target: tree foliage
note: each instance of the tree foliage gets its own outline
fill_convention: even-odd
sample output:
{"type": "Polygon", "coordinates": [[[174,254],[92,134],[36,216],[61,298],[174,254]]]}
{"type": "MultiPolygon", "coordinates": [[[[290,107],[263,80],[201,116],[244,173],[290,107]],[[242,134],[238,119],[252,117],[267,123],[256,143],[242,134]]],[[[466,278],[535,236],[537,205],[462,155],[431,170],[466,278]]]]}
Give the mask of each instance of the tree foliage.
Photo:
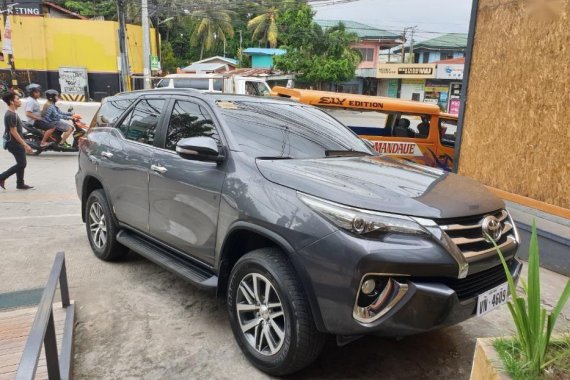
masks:
{"type": "Polygon", "coordinates": [[[223,10],[215,8],[207,8],[202,10],[198,10],[192,13],[193,19],[197,21],[190,39],[191,46],[201,46],[200,56],[202,60],[204,52],[211,52],[214,48],[218,39],[225,47],[228,38],[234,38],[234,31],[230,11],[223,10]]]}
{"type": "Polygon", "coordinates": [[[348,32],[342,23],[336,26],[324,30],[313,21],[314,11],[306,4],[297,4],[281,14],[279,21],[280,25],[289,26],[281,35],[281,40],[286,43],[281,47],[288,51],[286,55],[275,57],[275,65],[278,69],[297,74],[297,81],[311,85],[315,85],[319,90],[324,82],[335,83],[346,81],[351,79],[361,59],[360,52],[350,47],[359,40],[356,34],[348,32]]]}
{"type": "MultiPolygon", "coordinates": [[[[340,82],[348,80],[354,76],[354,72],[360,60],[360,53],[349,47],[357,40],[357,36],[347,32],[343,24],[324,30],[313,21],[314,13],[305,0],[255,0],[245,1],[225,0],[221,1],[207,0],[197,0],[187,3],[188,11],[182,9],[184,3],[177,0],[149,0],[149,11],[151,22],[160,32],[162,39],[162,67],[169,72],[174,72],[176,68],[185,66],[208,55],[224,55],[237,58],[243,66],[248,64],[248,57],[240,54],[245,48],[253,46],[283,47],[288,52],[283,56],[275,58],[276,68],[296,74],[298,81],[320,88],[323,82],[340,82]],[[160,22],[169,17],[175,17],[171,22],[160,22]]],[[[116,0],[55,0],[61,5],[86,17],[101,16],[108,20],[116,19],[116,0]]],[[[140,0],[124,0],[128,23],[140,23],[140,0]]]]}

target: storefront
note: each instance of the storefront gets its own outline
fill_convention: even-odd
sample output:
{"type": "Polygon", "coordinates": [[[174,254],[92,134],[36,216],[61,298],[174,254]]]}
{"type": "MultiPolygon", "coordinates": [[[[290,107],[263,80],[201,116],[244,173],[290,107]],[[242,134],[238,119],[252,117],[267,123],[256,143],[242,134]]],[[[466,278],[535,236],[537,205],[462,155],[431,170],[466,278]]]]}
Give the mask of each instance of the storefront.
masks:
{"type": "Polygon", "coordinates": [[[378,95],[382,96],[395,97],[408,100],[420,101],[424,101],[425,93],[425,83],[426,79],[435,78],[436,74],[436,64],[412,64],[386,63],[384,64],[379,64],[376,75],[379,81],[378,90],[378,95]]]}

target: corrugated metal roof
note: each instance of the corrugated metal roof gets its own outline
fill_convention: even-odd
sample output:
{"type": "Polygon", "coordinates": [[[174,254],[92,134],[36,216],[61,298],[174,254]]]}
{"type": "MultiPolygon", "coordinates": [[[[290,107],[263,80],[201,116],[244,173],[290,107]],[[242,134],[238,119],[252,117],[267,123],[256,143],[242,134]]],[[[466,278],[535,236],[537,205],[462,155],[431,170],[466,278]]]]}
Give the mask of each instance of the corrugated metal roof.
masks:
{"type": "Polygon", "coordinates": [[[230,58],[226,57],[218,56],[212,56],[214,57],[209,57],[201,60],[199,61],[194,62],[194,64],[201,63],[207,63],[213,60],[219,60],[227,62],[232,65],[236,66],[238,62],[237,59],[230,58]]]}
{"type": "Polygon", "coordinates": [[[248,48],[243,51],[243,53],[247,54],[264,55],[272,55],[270,56],[279,55],[284,55],[287,51],[282,49],[266,48],[248,48]]]}
{"type": "Polygon", "coordinates": [[[434,62],[432,63],[439,64],[465,64],[465,57],[462,57],[458,58],[442,60],[434,62]]]}
{"type": "Polygon", "coordinates": [[[346,29],[350,32],[356,33],[360,39],[393,39],[393,40],[401,38],[400,35],[357,22],[348,20],[316,20],[314,21],[324,29],[330,28],[336,26],[341,22],[345,25],[346,29]]]}
{"type": "Polygon", "coordinates": [[[435,38],[419,42],[414,45],[414,50],[419,49],[447,49],[451,50],[458,49],[465,49],[467,46],[468,36],[467,34],[453,33],[445,34],[435,38]]]}
{"type": "Polygon", "coordinates": [[[225,68],[227,64],[219,63],[194,63],[182,69],[182,71],[197,71],[195,72],[202,71],[214,71],[221,68],[225,68]]]}

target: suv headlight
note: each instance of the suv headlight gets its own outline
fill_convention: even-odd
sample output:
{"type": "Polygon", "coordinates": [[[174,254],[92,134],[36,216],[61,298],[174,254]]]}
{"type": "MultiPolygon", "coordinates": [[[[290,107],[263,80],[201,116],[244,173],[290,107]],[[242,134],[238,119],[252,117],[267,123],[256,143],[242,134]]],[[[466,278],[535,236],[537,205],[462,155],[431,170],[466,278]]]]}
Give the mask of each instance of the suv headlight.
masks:
{"type": "Polygon", "coordinates": [[[340,204],[298,192],[298,196],[302,202],[338,227],[349,232],[369,238],[373,238],[388,232],[395,232],[409,234],[430,234],[427,230],[413,219],[406,216],[391,214],[359,209],[340,204]]]}

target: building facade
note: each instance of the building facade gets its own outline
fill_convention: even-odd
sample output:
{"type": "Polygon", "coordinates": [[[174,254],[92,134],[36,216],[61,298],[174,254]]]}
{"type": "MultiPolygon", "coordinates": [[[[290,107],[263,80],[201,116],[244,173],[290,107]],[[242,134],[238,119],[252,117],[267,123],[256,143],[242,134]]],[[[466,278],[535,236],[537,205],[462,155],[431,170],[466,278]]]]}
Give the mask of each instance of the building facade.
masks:
{"type": "MultiPolygon", "coordinates": [[[[60,75],[63,69],[67,70],[74,69],[78,72],[82,71],[86,73],[85,85],[90,98],[97,99],[119,91],[120,68],[120,57],[118,37],[118,23],[113,21],[87,20],[75,17],[71,18],[62,18],[65,12],[57,11],[57,17],[50,17],[49,13],[31,14],[13,14],[8,17],[11,28],[11,41],[15,73],[20,89],[31,83],[38,83],[45,89],[51,88],[61,91],[60,75]]],[[[127,50],[131,74],[143,74],[142,27],[135,25],[127,25],[127,50]]],[[[9,82],[11,74],[7,54],[0,63],[0,80],[9,82]]],[[[151,52],[156,56],[157,49],[155,43],[154,30],[151,30],[151,52]]],[[[2,43],[5,43],[6,37],[4,23],[0,19],[2,43]]]]}
{"type": "Polygon", "coordinates": [[[324,29],[330,28],[336,26],[340,23],[344,24],[348,32],[355,33],[359,38],[359,42],[352,47],[360,51],[362,59],[356,70],[354,78],[350,81],[341,83],[329,84],[329,90],[340,92],[353,93],[371,95],[377,95],[381,84],[376,75],[376,70],[380,60],[380,52],[384,50],[388,50],[402,43],[400,35],[357,22],[341,20],[316,20],[314,21],[324,29]]]}

